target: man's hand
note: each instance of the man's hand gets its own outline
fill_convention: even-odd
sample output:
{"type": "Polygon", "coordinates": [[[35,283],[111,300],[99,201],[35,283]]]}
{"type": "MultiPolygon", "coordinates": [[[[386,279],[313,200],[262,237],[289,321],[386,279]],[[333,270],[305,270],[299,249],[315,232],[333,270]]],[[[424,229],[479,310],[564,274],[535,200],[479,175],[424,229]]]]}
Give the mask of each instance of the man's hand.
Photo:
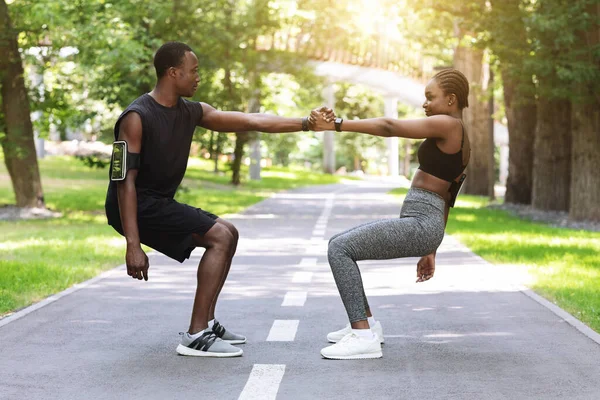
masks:
{"type": "Polygon", "coordinates": [[[423,257],[418,261],[417,266],[417,283],[426,281],[432,278],[434,274],[435,270],[435,253],[433,253],[423,257]]]}
{"type": "Polygon", "coordinates": [[[127,246],[126,257],[127,274],[133,278],[136,279],[148,281],[148,275],[149,263],[147,255],[144,252],[139,245],[137,246],[127,246]]]}
{"type": "Polygon", "coordinates": [[[309,122],[309,128],[314,131],[334,130],[334,126],[333,122],[336,116],[333,110],[330,108],[323,106],[324,107],[317,108],[311,111],[308,122],[309,122]]]}

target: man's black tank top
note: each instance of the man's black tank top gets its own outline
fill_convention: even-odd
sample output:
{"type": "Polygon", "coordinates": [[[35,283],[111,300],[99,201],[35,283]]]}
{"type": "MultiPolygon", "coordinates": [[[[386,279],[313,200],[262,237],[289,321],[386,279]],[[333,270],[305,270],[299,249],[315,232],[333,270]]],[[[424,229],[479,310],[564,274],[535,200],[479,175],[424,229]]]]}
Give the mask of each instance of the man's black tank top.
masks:
{"type": "MultiPolygon", "coordinates": [[[[129,105],[117,120],[114,130],[115,141],[118,139],[120,123],[128,113],[135,112],[140,115],[142,124],[142,145],[140,155],[140,166],[136,180],[136,190],[138,198],[138,202],[143,201],[145,197],[164,198],[173,198],[185,174],[194,130],[200,124],[203,114],[202,105],[198,102],[193,102],[179,97],[176,107],[166,107],[160,104],[150,94],[144,94],[129,105]]],[[[118,207],[116,182],[110,181],[106,201],[107,206],[118,207]]]]}

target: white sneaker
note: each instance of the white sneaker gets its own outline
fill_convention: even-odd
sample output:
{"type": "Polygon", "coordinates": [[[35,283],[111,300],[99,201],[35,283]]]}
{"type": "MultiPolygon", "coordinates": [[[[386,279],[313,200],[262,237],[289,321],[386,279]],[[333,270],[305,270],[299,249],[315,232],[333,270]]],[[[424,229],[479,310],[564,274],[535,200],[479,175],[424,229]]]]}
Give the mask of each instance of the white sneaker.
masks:
{"type": "Polygon", "coordinates": [[[380,341],[376,333],[374,334],[372,339],[365,339],[352,332],[345,336],[336,344],[326,347],[321,350],[321,354],[324,358],[344,360],[353,359],[368,359],[381,358],[382,354],[380,341]]]}
{"type": "MultiPolygon", "coordinates": [[[[336,343],[342,339],[343,337],[352,332],[352,329],[350,323],[344,328],[334,332],[330,332],[327,336],[328,341],[332,343],[336,343]]],[[[384,339],[382,327],[380,321],[377,321],[374,327],[370,329],[379,337],[381,345],[384,343],[384,339]]]]}

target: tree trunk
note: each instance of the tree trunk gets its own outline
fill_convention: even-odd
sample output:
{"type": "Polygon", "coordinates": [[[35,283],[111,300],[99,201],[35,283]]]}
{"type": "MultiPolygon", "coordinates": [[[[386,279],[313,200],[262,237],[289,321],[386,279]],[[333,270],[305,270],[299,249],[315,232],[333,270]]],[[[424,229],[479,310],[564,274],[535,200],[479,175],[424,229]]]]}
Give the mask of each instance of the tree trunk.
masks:
{"type": "Polygon", "coordinates": [[[45,207],[41,182],[34,141],[34,136],[30,113],[30,107],[24,80],[24,74],[21,57],[18,50],[17,36],[13,30],[5,0],[0,0],[0,81],[2,101],[2,110],[4,114],[5,136],[1,140],[5,161],[12,183],[18,207],[45,207]]]}
{"type": "MultiPolygon", "coordinates": [[[[238,186],[241,182],[240,172],[241,170],[241,165],[245,151],[245,145],[250,141],[256,138],[257,134],[256,132],[236,132],[236,143],[234,151],[234,160],[232,166],[232,184],[238,186]]],[[[255,113],[260,111],[259,91],[256,77],[254,84],[255,89],[253,90],[251,99],[249,101],[247,113],[255,113]]]]}
{"type": "Polygon", "coordinates": [[[232,177],[231,184],[238,186],[241,182],[241,175],[240,177],[241,166],[245,150],[244,147],[248,143],[250,139],[249,132],[236,132],[236,142],[234,152],[234,159],[232,165],[232,177]]]}
{"type": "Polygon", "coordinates": [[[571,220],[585,220],[600,221],[600,102],[596,101],[595,103],[573,105],[572,158],[572,169],[569,214],[571,220]]]}
{"type": "MultiPolygon", "coordinates": [[[[582,102],[573,103],[572,118],[572,167],[569,218],[573,220],[583,220],[600,221],[600,99],[598,95],[598,84],[582,84],[578,91],[582,98],[582,102]]],[[[588,10],[593,22],[588,30],[580,33],[580,46],[588,49],[585,53],[591,53],[593,48],[597,48],[600,40],[600,4],[589,4],[588,10]]],[[[600,68],[600,56],[590,57],[593,66],[600,68]]]]}
{"type": "Polygon", "coordinates": [[[537,125],[534,144],[533,184],[532,195],[532,205],[536,208],[543,210],[567,211],[569,207],[571,163],[571,103],[567,100],[541,98],[538,101],[537,125]]]}
{"type": "Polygon", "coordinates": [[[517,90],[517,82],[510,77],[510,71],[503,71],[504,97],[508,125],[509,145],[509,163],[505,199],[506,203],[531,204],[533,173],[533,149],[537,116],[536,102],[534,96],[517,90]],[[520,94],[517,101],[517,92],[520,94]]]}
{"type": "Polygon", "coordinates": [[[471,148],[471,155],[469,164],[466,171],[467,177],[463,189],[464,193],[476,195],[493,196],[493,182],[489,181],[493,174],[493,143],[490,134],[490,111],[487,97],[488,87],[483,60],[483,51],[477,49],[460,46],[455,49],[454,62],[455,68],[463,72],[470,84],[469,100],[469,107],[464,110],[463,118],[469,137],[471,148]]]}

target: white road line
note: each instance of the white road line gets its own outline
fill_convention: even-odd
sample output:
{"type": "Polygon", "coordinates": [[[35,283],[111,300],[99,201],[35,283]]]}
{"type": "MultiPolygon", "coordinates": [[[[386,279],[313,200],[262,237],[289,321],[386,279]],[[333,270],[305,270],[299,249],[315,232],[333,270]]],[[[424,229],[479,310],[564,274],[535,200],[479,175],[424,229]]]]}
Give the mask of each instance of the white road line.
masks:
{"type": "Polygon", "coordinates": [[[277,364],[254,364],[247,382],[238,400],[275,400],[280,384],[285,372],[285,365],[277,364]]]}
{"type": "Polygon", "coordinates": [[[283,307],[292,307],[290,306],[300,307],[304,306],[307,299],[307,292],[288,291],[285,295],[283,301],[281,305],[283,307]]]}
{"type": "Polygon", "coordinates": [[[303,267],[316,266],[317,262],[318,259],[315,257],[304,257],[306,258],[302,258],[299,264],[300,267],[303,267]]]}
{"type": "Polygon", "coordinates": [[[312,282],[313,272],[301,271],[299,271],[294,273],[292,280],[293,283],[308,283],[312,282]]]}
{"type": "Polygon", "coordinates": [[[312,235],[315,236],[321,236],[321,237],[325,234],[325,230],[323,229],[315,229],[314,231],[313,229],[312,235]]]}
{"type": "Polygon", "coordinates": [[[266,341],[294,341],[297,330],[299,324],[299,320],[275,320],[272,326],[266,341]]]}
{"type": "Polygon", "coordinates": [[[309,240],[317,242],[320,241],[324,240],[324,237],[322,236],[314,236],[309,240]]]}

